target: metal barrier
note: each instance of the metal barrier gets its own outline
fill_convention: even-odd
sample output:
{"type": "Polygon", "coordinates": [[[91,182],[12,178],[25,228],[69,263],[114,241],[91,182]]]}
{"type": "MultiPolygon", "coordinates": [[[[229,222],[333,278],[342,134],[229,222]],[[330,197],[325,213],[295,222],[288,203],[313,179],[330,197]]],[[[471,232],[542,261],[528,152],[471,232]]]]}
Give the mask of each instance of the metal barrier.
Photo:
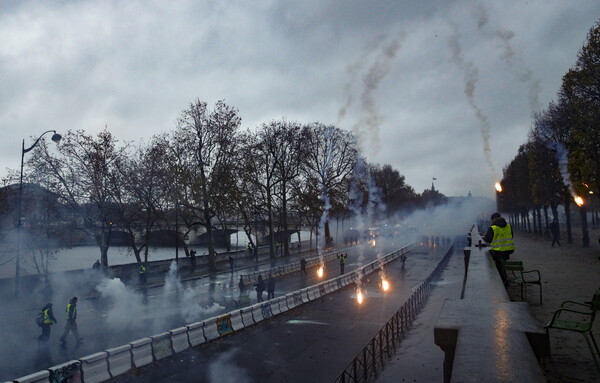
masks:
{"type": "MultiPolygon", "coordinates": [[[[263,303],[258,303],[252,306],[216,317],[210,318],[152,336],[133,341],[126,345],[113,348],[49,368],[13,381],[34,383],[61,381],[83,381],[88,382],[103,381],[124,373],[133,368],[137,368],[206,342],[225,336],[243,328],[267,319],[342,288],[347,285],[355,282],[360,276],[377,269],[386,263],[404,254],[413,245],[409,245],[361,268],[344,275],[263,303]]],[[[272,270],[274,274],[284,275],[301,269],[298,262],[272,270]]],[[[325,262],[335,259],[341,251],[326,254],[323,258],[325,262]]],[[[319,257],[308,260],[307,265],[316,266],[322,262],[319,257]]],[[[248,277],[256,279],[259,274],[268,275],[265,271],[254,273],[248,277]]]]}
{"type": "MultiPolygon", "coordinates": [[[[431,282],[436,278],[438,278],[448,261],[453,249],[452,245],[447,253],[430,274],[413,292],[409,298],[374,337],[349,364],[335,381],[335,383],[346,383],[369,382],[381,371],[386,360],[390,359],[413,322],[425,303],[433,286],[431,282]]],[[[396,258],[405,253],[397,254],[396,258]]]]}

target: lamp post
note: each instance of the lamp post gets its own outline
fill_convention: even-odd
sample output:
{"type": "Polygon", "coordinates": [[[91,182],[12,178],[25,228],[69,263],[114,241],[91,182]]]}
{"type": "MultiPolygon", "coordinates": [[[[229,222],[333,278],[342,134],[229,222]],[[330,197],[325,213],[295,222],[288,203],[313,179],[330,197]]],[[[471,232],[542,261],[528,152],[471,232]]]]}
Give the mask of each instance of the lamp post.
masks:
{"type": "Polygon", "coordinates": [[[20,253],[21,237],[22,215],[22,205],[23,183],[24,155],[31,150],[36,147],[42,137],[46,134],[52,132],[54,133],[51,138],[54,142],[58,144],[63,137],[54,130],[48,130],[40,135],[34,143],[29,148],[25,149],[25,139],[23,139],[22,144],[21,162],[20,169],[19,194],[18,199],[18,209],[17,230],[18,240],[17,245],[16,266],[16,270],[15,279],[17,286],[17,294],[18,292],[18,286],[20,274],[20,253]]]}

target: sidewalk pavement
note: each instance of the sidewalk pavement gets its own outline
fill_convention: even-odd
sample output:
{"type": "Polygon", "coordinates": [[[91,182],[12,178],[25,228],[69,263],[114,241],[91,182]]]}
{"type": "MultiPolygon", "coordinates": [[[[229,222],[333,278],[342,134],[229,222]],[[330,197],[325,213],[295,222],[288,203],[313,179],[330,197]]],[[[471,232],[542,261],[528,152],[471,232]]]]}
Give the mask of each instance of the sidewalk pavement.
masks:
{"type": "MultiPolygon", "coordinates": [[[[574,243],[552,248],[550,239],[543,236],[519,232],[515,233],[516,250],[510,260],[523,260],[526,269],[539,269],[543,282],[543,305],[539,304],[539,290],[536,285],[529,287],[528,299],[530,310],[542,326],[552,318],[553,313],[564,300],[590,301],[595,290],[600,288],[600,246],[597,241],[598,231],[589,233],[592,240],[589,248],[583,248],[578,233],[574,232],[574,243]]],[[[455,253],[442,275],[442,279],[432,293],[425,308],[417,318],[407,336],[402,342],[394,357],[386,365],[376,382],[406,381],[418,382],[443,381],[443,352],[433,342],[433,329],[445,298],[456,298],[460,296],[460,284],[463,270],[461,254],[455,253]]],[[[587,345],[582,335],[572,332],[554,330],[550,334],[550,341],[552,352],[552,359],[546,361],[543,371],[548,383],[582,382],[600,382],[600,374],[596,368],[587,345]]],[[[510,286],[508,290],[511,300],[520,301],[520,291],[518,286],[510,286]]],[[[595,321],[594,331],[597,341],[600,337],[600,320],[595,321]]]]}
{"type": "MultiPolygon", "coordinates": [[[[591,245],[585,249],[581,244],[581,233],[573,229],[574,244],[567,244],[565,236],[563,236],[562,246],[551,248],[551,239],[538,235],[519,232],[515,234],[515,253],[511,256],[511,260],[522,260],[526,270],[536,269],[540,271],[543,284],[543,305],[539,304],[539,290],[535,285],[529,288],[528,301],[532,312],[542,326],[546,324],[563,301],[570,300],[582,302],[591,300],[594,293],[600,286],[600,246],[598,242],[598,231],[590,231],[591,245]]],[[[568,382],[600,382],[600,374],[596,368],[588,347],[582,335],[574,332],[550,330],[550,342],[553,358],[547,362],[544,368],[545,377],[549,383],[568,382]]],[[[513,286],[508,289],[511,300],[520,300],[520,292],[518,286],[513,286]]],[[[600,319],[597,318],[593,329],[596,339],[600,339],[600,319]]]]}

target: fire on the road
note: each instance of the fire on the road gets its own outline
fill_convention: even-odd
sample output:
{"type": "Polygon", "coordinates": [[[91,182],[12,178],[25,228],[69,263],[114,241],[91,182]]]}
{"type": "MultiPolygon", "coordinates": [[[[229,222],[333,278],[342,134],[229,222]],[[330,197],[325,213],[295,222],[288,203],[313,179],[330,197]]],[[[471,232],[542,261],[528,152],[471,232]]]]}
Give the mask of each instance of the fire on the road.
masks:
{"type": "Polygon", "coordinates": [[[324,267],[322,264],[317,271],[318,277],[321,278],[323,277],[324,273],[324,267]]]}
{"type": "Polygon", "coordinates": [[[358,288],[356,294],[357,302],[360,304],[362,304],[363,300],[363,297],[362,292],[360,288],[358,288]]]}
{"type": "Polygon", "coordinates": [[[390,286],[389,287],[389,282],[384,278],[382,278],[381,284],[382,288],[384,291],[388,291],[390,286]]]}

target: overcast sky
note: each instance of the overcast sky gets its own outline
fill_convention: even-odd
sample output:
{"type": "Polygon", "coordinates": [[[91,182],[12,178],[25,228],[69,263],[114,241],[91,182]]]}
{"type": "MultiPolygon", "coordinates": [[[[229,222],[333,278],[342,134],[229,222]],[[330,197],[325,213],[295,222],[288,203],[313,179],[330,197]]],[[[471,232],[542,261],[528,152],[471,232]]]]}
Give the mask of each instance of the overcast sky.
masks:
{"type": "Polygon", "coordinates": [[[542,109],[555,98],[563,76],[573,64],[590,28],[600,19],[599,0],[459,1],[340,1],[146,1],[51,1],[1,0],[0,13],[0,177],[19,167],[22,138],[28,147],[45,129],[98,131],[106,127],[121,140],[136,142],[173,129],[178,114],[197,98],[212,104],[221,98],[239,110],[244,128],[281,118],[306,123],[317,121],[357,132],[367,161],[395,166],[418,193],[430,187],[434,176],[436,189],[449,196],[472,194],[493,197],[493,183],[527,138],[532,111],[542,109]]]}

